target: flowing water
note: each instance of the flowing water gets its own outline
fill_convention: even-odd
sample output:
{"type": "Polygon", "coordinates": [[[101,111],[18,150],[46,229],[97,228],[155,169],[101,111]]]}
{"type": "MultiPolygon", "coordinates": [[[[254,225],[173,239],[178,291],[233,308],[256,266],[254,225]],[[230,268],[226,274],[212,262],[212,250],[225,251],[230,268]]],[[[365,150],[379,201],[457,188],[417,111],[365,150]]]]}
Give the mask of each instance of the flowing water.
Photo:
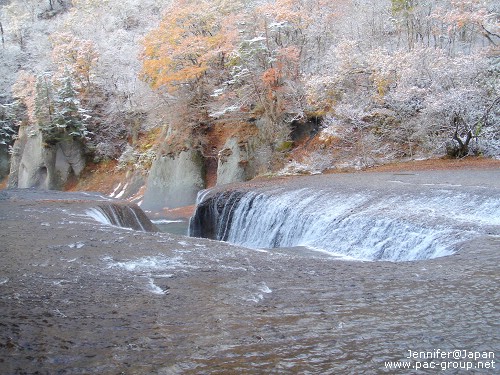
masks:
{"type": "Polygon", "coordinates": [[[142,231],[156,231],[157,229],[150,221],[142,210],[136,205],[131,204],[109,203],[99,203],[98,205],[87,210],[87,215],[91,217],[100,223],[110,225],[142,231]]]}
{"type": "Polygon", "coordinates": [[[154,225],[162,232],[180,235],[188,235],[189,221],[180,219],[172,220],[174,219],[156,219],[152,221],[154,225]]]}
{"type": "Polygon", "coordinates": [[[279,189],[266,187],[253,191],[232,190],[219,192],[202,191],[198,197],[197,210],[190,223],[190,235],[212,238],[252,248],[275,248],[303,246],[337,255],[363,260],[384,260],[399,261],[435,258],[452,254],[460,243],[488,233],[491,229],[500,227],[500,200],[496,192],[485,189],[456,189],[448,186],[430,189],[386,191],[367,188],[355,192],[329,189],[325,190],[308,188],[294,189],[279,189]]]}
{"type": "MultiPolygon", "coordinates": [[[[294,249],[251,249],[202,238],[191,238],[167,233],[135,231],[97,220],[89,212],[104,203],[97,197],[49,192],[13,191],[0,194],[0,374],[361,374],[404,373],[487,374],[498,373],[498,367],[480,370],[480,360],[446,361],[457,367],[446,371],[395,371],[387,368],[388,362],[403,360],[415,367],[416,361],[407,359],[408,351],[454,351],[500,354],[499,306],[500,258],[500,229],[491,222],[495,215],[486,199],[478,199],[486,215],[476,215],[473,225],[467,218],[435,219],[452,230],[463,226],[474,238],[453,245],[453,255],[424,260],[394,262],[339,260],[324,253],[294,249]],[[469,372],[460,371],[461,362],[470,362],[475,368],[469,372]]],[[[303,191],[301,179],[279,193],[303,191]]],[[[463,187],[450,194],[450,205],[461,190],[470,198],[471,188],[463,187]]],[[[360,206],[366,191],[357,184],[352,192],[361,192],[360,206]]],[[[499,191],[484,184],[480,184],[491,193],[499,191]]],[[[478,193],[480,197],[492,196],[487,193],[478,193]]],[[[347,190],[337,189],[339,195],[347,190]]]]}

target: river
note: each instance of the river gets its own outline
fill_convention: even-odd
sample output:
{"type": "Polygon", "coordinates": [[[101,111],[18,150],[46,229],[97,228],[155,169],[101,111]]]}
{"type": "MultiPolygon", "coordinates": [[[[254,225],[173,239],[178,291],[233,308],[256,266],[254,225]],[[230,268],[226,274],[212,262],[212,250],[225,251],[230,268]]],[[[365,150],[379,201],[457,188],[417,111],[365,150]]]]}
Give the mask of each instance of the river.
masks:
{"type": "MultiPolygon", "coordinates": [[[[0,374],[365,374],[396,373],[387,367],[401,360],[411,366],[435,366],[428,373],[441,373],[442,363],[451,368],[446,374],[464,373],[460,366],[490,367],[483,370],[475,368],[472,373],[498,373],[498,365],[489,362],[500,355],[499,228],[490,225],[490,231],[458,244],[454,255],[431,259],[399,262],[343,260],[318,252],[284,249],[253,249],[202,238],[192,238],[168,233],[140,232],[99,223],[87,213],[99,199],[87,195],[15,190],[0,195],[0,247],[2,259],[0,267],[0,374]],[[427,359],[406,358],[412,352],[429,352],[427,359]],[[459,356],[453,360],[448,356],[456,350],[459,356]],[[474,358],[474,352],[486,357],[474,358]]],[[[490,173],[481,185],[494,190],[497,183],[490,173]]],[[[417,373],[414,368],[401,373],[417,373]]]]}

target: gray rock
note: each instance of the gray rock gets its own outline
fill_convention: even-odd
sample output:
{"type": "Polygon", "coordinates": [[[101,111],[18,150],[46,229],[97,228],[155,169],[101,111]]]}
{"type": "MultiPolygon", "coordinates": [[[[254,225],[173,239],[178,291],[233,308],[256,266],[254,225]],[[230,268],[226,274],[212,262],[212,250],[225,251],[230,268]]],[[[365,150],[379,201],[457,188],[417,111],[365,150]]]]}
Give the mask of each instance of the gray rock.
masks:
{"type": "Polygon", "coordinates": [[[78,177],[85,167],[85,160],[83,156],[83,147],[81,143],[77,141],[66,141],[64,142],[60,142],[55,146],[56,150],[55,165],[54,165],[56,177],[59,179],[59,184],[64,185],[72,173],[78,177]]]}
{"type": "Polygon", "coordinates": [[[15,143],[11,163],[9,182],[9,187],[52,189],[61,190],[72,176],[79,176],[85,166],[85,161],[81,142],[75,141],[65,141],[52,145],[45,144],[40,133],[33,133],[29,135],[23,133],[15,143]]]}
{"type": "Polygon", "coordinates": [[[196,196],[198,191],[204,188],[204,162],[202,156],[198,151],[190,149],[182,152],[175,157],[167,156],[162,156],[155,160],[149,174],[146,185],[146,189],[141,207],[147,210],[158,210],[165,207],[172,208],[180,207],[194,204],[196,200],[196,196]]]}
{"type": "Polygon", "coordinates": [[[254,157],[256,140],[251,138],[245,141],[242,141],[235,137],[231,137],[226,142],[223,149],[219,152],[218,157],[217,180],[217,185],[221,185],[236,182],[244,182],[256,176],[255,163],[254,157]]]}
{"type": "Polygon", "coordinates": [[[125,177],[125,183],[115,192],[115,196],[120,195],[119,199],[134,200],[139,198],[137,197],[142,197],[142,190],[146,183],[146,178],[141,171],[128,171],[125,177]]]}
{"type": "Polygon", "coordinates": [[[246,167],[249,158],[248,151],[248,143],[240,144],[238,138],[232,137],[227,140],[222,150],[218,154],[217,181],[217,185],[227,184],[233,182],[241,182],[247,179],[246,167]]]}

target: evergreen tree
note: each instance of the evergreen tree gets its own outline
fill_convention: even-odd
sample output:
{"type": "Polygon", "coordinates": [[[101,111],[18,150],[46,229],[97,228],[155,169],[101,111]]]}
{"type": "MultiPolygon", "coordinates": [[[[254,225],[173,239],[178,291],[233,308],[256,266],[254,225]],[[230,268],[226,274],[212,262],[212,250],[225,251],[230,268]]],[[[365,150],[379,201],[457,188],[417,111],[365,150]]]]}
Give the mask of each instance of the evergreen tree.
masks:
{"type": "Polygon", "coordinates": [[[36,119],[43,138],[44,142],[50,145],[65,140],[78,139],[85,140],[88,134],[86,123],[90,117],[82,106],[78,98],[78,94],[74,87],[70,76],[66,75],[55,84],[45,76],[38,77],[36,87],[35,110],[36,119]]]}
{"type": "Polygon", "coordinates": [[[15,101],[11,103],[0,104],[0,145],[11,145],[17,134],[21,120],[23,117],[24,108],[23,110],[22,105],[19,101],[15,101]]]}
{"type": "Polygon", "coordinates": [[[54,103],[53,96],[53,87],[51,81],[47,75],[41,75],[36,78],[35,93],[35,105],[34,109],[36,122],[42,132],[44,138],[49,144],[54,132],[52,125],[54,108],[53,107],[54,103]]]}
{"type": "Polygon", "coordinates": [[[87,112],[89,112],[82,107],[80,100],[78,98],[78,94],[74,87],[70,77],[68,76],[61,79],[60,86],[56,94],[56,101],[55,106],[56,112],[54,113],[53,126],[57,131],[59,139],[86,139],[88,133],[86,125],[86,122],[90,117],[87,112]]]}

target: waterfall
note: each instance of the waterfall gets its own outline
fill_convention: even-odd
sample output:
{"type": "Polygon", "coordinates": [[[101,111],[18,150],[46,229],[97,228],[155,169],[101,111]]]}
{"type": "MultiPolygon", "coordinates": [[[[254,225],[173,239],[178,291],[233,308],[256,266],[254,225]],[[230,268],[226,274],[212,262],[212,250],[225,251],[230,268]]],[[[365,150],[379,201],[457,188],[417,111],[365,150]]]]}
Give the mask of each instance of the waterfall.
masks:
{"type": "Polygon", "coordinates": [[[97,221],[107,225],[112,225],[120,227],[132,229],[140,231],[152,232],[157,231],[154,225],[142,210],[136,204],[110,203],[102,203],[96,207],[88,210],[86,215],[88,215],[97,221]]]}
{"type": "Polygon", "coordinates": [[[212,193],[205,191],[200,194],[196,211],[190,222],[190,235],[217,239],[252,248],[271,248],[304,246],[342,256],[366,260],[380,260],[401,261],[433,258],[452,254],[459,243],[485,233],[492,228],[497,232],[500,225],[500,202],[496,196],[483,196],[442,189],[418,193],[394,193],[375,191],[363,191],[352,194],[304,188],[290,191],[231,191],[212,193]]]}

